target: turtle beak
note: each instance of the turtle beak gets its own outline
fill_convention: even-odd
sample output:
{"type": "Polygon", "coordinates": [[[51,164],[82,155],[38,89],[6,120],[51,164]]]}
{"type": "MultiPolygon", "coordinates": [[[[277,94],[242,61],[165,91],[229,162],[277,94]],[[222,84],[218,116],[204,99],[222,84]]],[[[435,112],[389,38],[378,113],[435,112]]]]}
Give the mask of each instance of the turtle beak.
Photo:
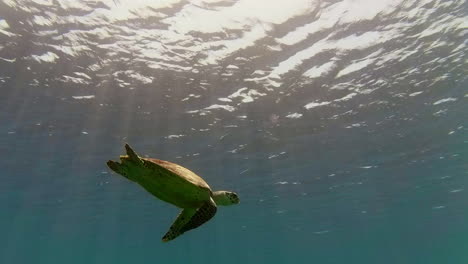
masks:
{"type": "Polygon", "coordinates": [[[233,198],[233,203],[235,204],[239,204],[240,202],[240,200],[237,194],[234,193],[233,198]]]}

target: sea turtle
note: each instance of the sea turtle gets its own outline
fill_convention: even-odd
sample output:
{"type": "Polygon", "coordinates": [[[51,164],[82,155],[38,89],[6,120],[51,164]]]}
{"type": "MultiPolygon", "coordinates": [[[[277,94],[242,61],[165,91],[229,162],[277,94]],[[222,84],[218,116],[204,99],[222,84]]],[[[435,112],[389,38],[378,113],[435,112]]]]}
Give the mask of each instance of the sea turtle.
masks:
{"type": "Polygon", "coordinates": [[[239,203],[239,199],[236,193],[228,191],[219,191],[213,192],[209,186],[201,177],[189,170],[177,164],[157,159],[139,157],[127,143],[125,147],[127,155],[120,156],[120,163],[110,160],[107,163],[108,167],[112,170],[128,179],[137,183],[149,192],[161,200],[172,204],[183,209],[162,239],[165,242],[169,241],[189,230],[196,228],[208,221],[214,216],[217,210],[217,205],[221,205],[225,206],[239,203]]]}

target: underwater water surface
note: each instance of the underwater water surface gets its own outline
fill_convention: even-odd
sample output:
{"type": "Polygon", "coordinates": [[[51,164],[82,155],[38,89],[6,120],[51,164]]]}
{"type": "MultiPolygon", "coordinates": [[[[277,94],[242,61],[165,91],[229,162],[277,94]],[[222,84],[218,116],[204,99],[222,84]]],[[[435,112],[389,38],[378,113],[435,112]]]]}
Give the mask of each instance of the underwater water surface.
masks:
{"type": "Polygon", "coordinates": [[[288,1],[242,0],[145,1],[141,0],[6,0],[0,1],[0,248],[0,263],[291,263],[468,264],[468,64],[467,60],[468,6],[464,0],[292,0],[288,1]],[[185,166],[203,177],[214,190],[234,190],[240,195],[240,205],[219,208],[214,219],[166,244],[160,241],[180,209],[156,199],[139,186],[108,170],[106,161],[124,154],[124,143],[129,143],[140,155],[171,161],[185,166]]]}

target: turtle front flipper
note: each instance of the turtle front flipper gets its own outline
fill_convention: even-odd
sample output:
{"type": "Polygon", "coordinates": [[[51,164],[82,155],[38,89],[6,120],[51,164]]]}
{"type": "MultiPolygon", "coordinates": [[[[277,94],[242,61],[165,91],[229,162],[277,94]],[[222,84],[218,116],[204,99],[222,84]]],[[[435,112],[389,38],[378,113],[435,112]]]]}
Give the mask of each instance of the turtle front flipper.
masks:
{"type": "Polygon", "coordinates": [[[196,209],[188,208],[186,208],[181,211],[176,219],[162,239],[164,243],[174,239],[178,236],[182,234],[181,230],[183,226],[185,226],[190,220],[197,211],[196,209]]]}
{"type": "Polygon", "coordinates": [[[200,208],[196,209],[184,209],[179,215],[167,233],[166,233],[162,239],[164,243],[174,239],[187,231],[198,227],[210,220],[216,213],[217,209],[216,205],[212,199],[204,203],[200,208]]]}

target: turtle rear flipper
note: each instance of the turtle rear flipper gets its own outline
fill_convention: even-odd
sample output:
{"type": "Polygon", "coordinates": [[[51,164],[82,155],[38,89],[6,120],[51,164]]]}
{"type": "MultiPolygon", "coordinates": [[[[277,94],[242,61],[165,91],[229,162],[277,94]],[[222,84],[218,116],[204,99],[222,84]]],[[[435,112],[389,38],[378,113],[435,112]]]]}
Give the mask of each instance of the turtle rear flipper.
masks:
{"type": "Polygon", "coordinates": [[[123,165],[117,162],[110,160],[106,163],[110,169],[118,174],[119,174],[130,180],[131,180],[128,175],[127,177],[127,171],[123,165]]]}
{"type": "Polygon", "coordinates": [[[119,174],[132,181],[136,181],[135,176],[140,176],[145,168],[144,166],[144,162],[128,144],[126,144],[125,147],[127,155],[120,156],[120,163],[115,161],[110,160],[106,163],[110,169],[119,174]]]}
{"type": "Polygon", "coordinates": [[[125,146],[126,152],[131,161],[135,162],[139,164],[143,164],[143,162],[136,153],[129,145],[130,144],[125,144],[125,146]]]}

